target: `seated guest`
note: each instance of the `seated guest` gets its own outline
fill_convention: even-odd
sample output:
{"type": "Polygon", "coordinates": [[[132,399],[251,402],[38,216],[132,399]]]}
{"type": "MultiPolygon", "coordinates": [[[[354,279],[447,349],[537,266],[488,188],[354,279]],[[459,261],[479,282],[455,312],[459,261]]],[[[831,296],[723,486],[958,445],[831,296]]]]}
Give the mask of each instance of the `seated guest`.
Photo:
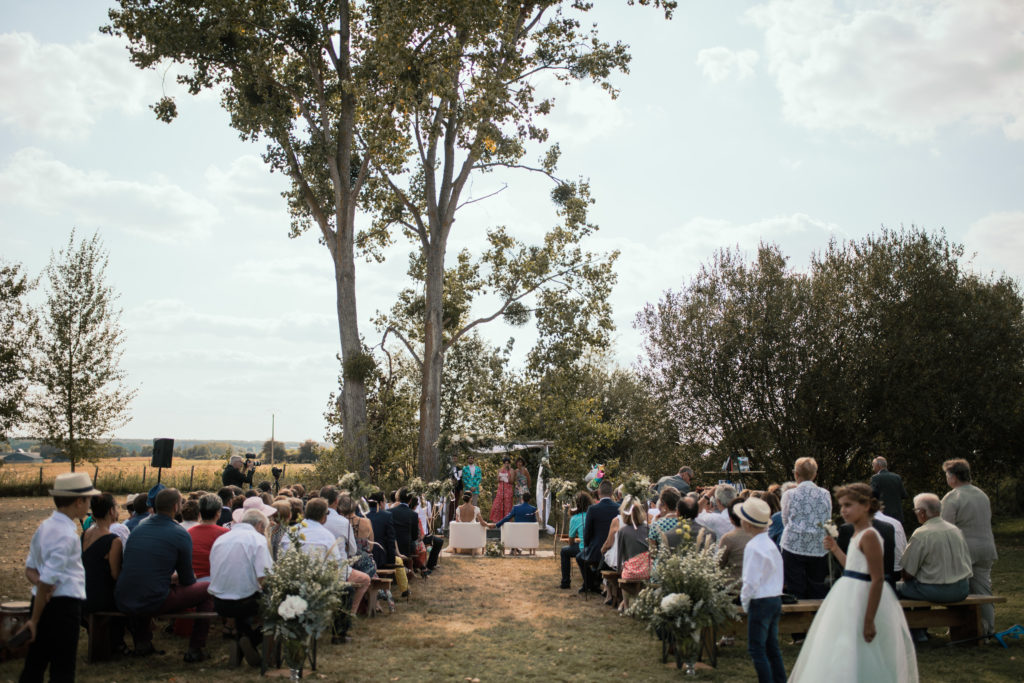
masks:
{"type": "Polygon", "coordinates": [[[742,527],[736,508],[744,503],[742,499],[736,498],[729,505],[727,509],[729,516],[734,528],[719,538],[718,543],[718,556],[719,566],[723,567],[733,580],[740,580],[742,576],[744,548],[752,538],[752,534],[742,527]]]}
{"type": "Polygon", "coordinates": [[[570,561],[578,556],[582,549],[580,544],[586,512],[592,503],[592,498],[584,491],[580,491],[575,497],[571,510],[572,514],[570,518],[568,532],[568,544],[562,547],[560,552],[561,572],[561,579],[560,588],[568,590],[571,586],[571,568],[570,561]]]}
{"type": "Polygon", "coordinates": [[[285,553],[290,545],[290,540],[287,534],[287,531],[290,521],[292,510],[290,503],[286,500],[274,501],[271,506],[275,508],[276,514],[271,521],[270,546],[272,557],[275,562],[285,553]]]}
{"type": "Polygon", "coordinates": [[[131,504],[132,516],[124,523],[129,532],[133,531],[138,524],[149,516],[149,512],[147,504],[147,498],[146,494],[135,494],[131,504]]]}
{"type": "Polygon", "coordinates": [[[401,555],[411,558],[416,555],[416,543],[420,538],[418,517],[408,504],[412,497],[404,486],[396,492],[399,501],[390,509],[395,530],[397,546],[401,555]]]}
{"type": "Polygon", "coordinates": [[[231,503],[235,495],[233,488],[229,486],[223,486],[217,493],[222,502],[221,512],[216,523],[220,526],[227,526],[231,521],[231,503]]]}
{"type": "Polygon", "coordinates": [[[658,519],[650,525],[648,536],[652,557],[655,558],[655,552],[664,539],[667,539],[669,547],[673,548],[678,546],[683,538],[682,533],[675,533],[681,529],[677,510],[680,497],[679,493],[674,487],[668,486],[662,489],[658,499],[658,519]]]}
{"type": "Polygon", "coordinates": [[[374,559],[378,568],[395,568],[395,586],[404,598],[409,596],[409,590],[407,574],[401,557],[397,557],[398,549],[396,541],[396,533],[391,511],[385,508],[383,492],[378,491],[371,494],[368,498],[370,508],[367,518],[370,522],[373,529],[375,541],[373,548],[374,559]]]}
{"type": "Polygon", "coordinates": [[[425,569],[428,574],[435,570],[444,542],[443,536],[433,535],[429,527],[424,525],[424,518],[421,514],[420,499],[418,496],[410,496],[409,503],[410,508],[417,514],[417,521],[421,536],[422,541],[425,547],[430,547],[429,554],[425,562],[425,569]]]}
{"type": "MultiPolygon", "coordinates": [[[[681,496],[676,506],[677,516],[679,520],[690,525],[691,529],[691,535],[695,538],[703,528],[695,521],[700,511],[698,502],[699,498],[693,491],[687,495],[681,496]]],[[[656,513],[658,508],[655,508],[656,513]]]]}
{"type": "Polygon", "coordinates": [[[618,516],[619,506],[611,499],[613,488],[609,480],[605,479],[598,486],[599,501],[587,508],[582,539],[582,548],[576,559],[583,578],[583,585],[579,593],[600,592],[601,588],[600,568],[603,561],[601,546],[607,535],[613,519],[618,516]]]}
{"type": "MultiPolygon", "coordinates": [[[[923,493],[914,497],[914,511],[921,526],[912,534],[902,558],[904,580],[897,584],[898,597],[941,603],[957,602],[966,598],[969,592],[969,580],[971,576],[971,558],[967,544],[960,530],[941,518],[942,504],[935,494],[923,493]]],[[[913,629],[914,637],[920,642],[927,640],[926,629],[913,629]]]]}
{"type": "Polygon", "coordinates": [[[273,563],[265,537],[269,523],[266,513],[275,509],[266,506],[260,508],[249,506],[242,514],[234,517],[231,530],[217,538],[210,552],[211,576],[208,592],[213,596],[214,610],[223,617],[235,619],[239,646],[250,666],[260,666],[262,659],[256,649],[262,641],[261,633],[254,625],[254,618],[259,614],[261,607],[261,589],[267,570],[273,563]]]}
{"type": "Polygon", "coordinates": [[[32,615],[22,629],[29,632],[29,647],[19,681],[27,682],[42,681],[48,667],[51,681],[74,681],[82,606],[86,599],[86,578],[77,531],[78,521],[85,517],[89,511],[92,496],[101,494],[92,487],[91,478],[84,472],[57,474],[53,489],[49,491],[56,509],[39,526],[32,537],[28,556],[25,562],[26,575],[33,585],[32,615]]]}
{"type": "Polygon", "coordinates": [[[339,496],[338,505],[338,511],[341,516],[347,519],[355,537],[357,560],[352,564],[353,568],[363,572],[372,578],[377,575],[377,567],[371,552],[374,542],[374,536],[371,522],[367,519],[356,515],[357,505],[349,494],[344,493],[339,496]]]}
{"type": "MultiPolygon", "coordinates": [[[[302,534],[306,537],[302,542],[301,549],[308,554],[326,555],[340,564],[346,559],[341,552],[342,542],[333,535],[324,525],[328,515],[328,505],[326,500],[322,498],[313,498],[306,504],[305,517],[302,523],[303,529],[302,534]]],[[[370,584],[370,576],[347,565],[343,570],[343,579],[354,585],[352,606],[353,610],[357,609],[370,584]]]]}
{"type": "MultiPolygon", "coordinates": [[[[646,523],[646,510],[643,500],[627,497],[621,506],[620,523],[615,539],[616,547],[617,569],[623,579],[648,579],[650,574],[649,540],[648,539],[649,529],[646,523]]],[[[624,593],[618,611],[623,612],[628,608],[629,596],[624,593]]]]}
{"type": "Polygon", "coordinates": [[[340,496],[339,491],[333,486],[328,485],[321,488],[319,492],[319,497],[326,501],[328,506],[327,516],[324,527],[333,534],[336,539],[342,539],[338,542],[341,559],[346,559],[357,552],[354,533],[349,519],[338,512],[338,503],[340,496]]]}
{"type": "Polygon", "coordinates": [[[294,496],[288,499],[292,509],[292,516],[290,522],[291,525],[296,525],[302,521],[304,513],[304,503],[302,499],[296,496],[294,496]]]}
{"type": "Polygon", "coordinates": [[[218,524],[222,508],[222,502],[219,496],[212,494],[205,494],[199,501],[200,523],[187,530],[192,542],[192,561],[193,571],[197,580],[208,581],[211,574],[211,570],[209,558],[211,548],[218,537],[227,533],[228,529],[218,524]]]}
{"type": "MultiPolygon", "coordinates": [[[[207,583],[196,583],[192,565],[192,544],[190,535],[173,520],[180,511],[181,496],[175,488],[160,490],[155,499],[155,514],[142,523],[132,532],[131,541],[125,549],[122,569],[115,591],[115,599],[119,610],[130,616],[130,626],[135,643],[135,655],[147,655],[155,652],[152,642],[151,617],[160,614],[180,612],[193,606],[202,611],[212,610],[212,601],[207,591],[207,583]],[[177,572],[177,583],[172,585],[172,576],[177,572]]],[[[209,620],[195,620],[184,661],[197,662],[206,659],[207,655],[203,652],[209,628],[209,620]]]]}
{"type": "Polygon", "coordinates": [[[190,499],[184,501],[182,505],[181,518],[181,525],[183,529],[188,530],[199,523],[200,515],[199,511],[198,500],[190,499]]]}
{"type": "Polygon", "coordinates": [[[883,505],[882,509],[875,513],[874,520],[891,524],[894,531],[893,564],[893,573],[895,580],[899,579],[902,568],[901,559],[906,547],[908,541],[903,523],[890,516],[885,514],[883,505]]]}
{"type": "Polygon", "coordinates": [[[777,508],[772,513],[771,520],[771,524],[767,533],[773,542],[781,549],[781,540],[784,529],[784,523],[782,519],[781,506],[781,496],[786,492],[797,487],[796,482],[790,481],[777,486],[778,488],[777,497],[778,495],[777,508]]]}
{"type": "Polygon", "coordinates": [[[729,517],[728,506],[731,501],[737,497],[735,488],[727,484],[720,484],[715,487],[713,495],[707,498],[702,498],[701,512],[697,516],[696,521],[715,536],[716,541],[734,528],[729,517]]]}
{"type": "MultiPolygon", "coordinates": [[[[107,492],[92,498],[91,504],[93,523],[82,536],[82,562],[85,568],[86,600],[83,611],[87,615],[92,613],[117,611],[114,596],[115,586],[122,567],[123,549],[122,539],[110,529],[118,518],[118,507],[112,495],[107,492]]],[[[126,655],[127,649],[123,639],[125,625],[123,619],[115,618],[109,622],[109,641],[116,652],[126,655]]]]}

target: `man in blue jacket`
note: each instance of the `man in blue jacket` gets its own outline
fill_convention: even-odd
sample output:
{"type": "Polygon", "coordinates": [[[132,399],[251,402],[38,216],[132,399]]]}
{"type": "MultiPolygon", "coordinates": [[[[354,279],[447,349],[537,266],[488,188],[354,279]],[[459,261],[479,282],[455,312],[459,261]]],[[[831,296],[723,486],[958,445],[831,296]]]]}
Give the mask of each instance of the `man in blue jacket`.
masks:
{"type": "Polygon", "coordinates": [[[588,508],[584,522],[583,541],[584,550],[576,559],[584,579],[583,586],[579,592],[600,592],[600,568],[603,558],[601,548],[607,538],[612,520],[619,514],[619,505],[611,500],[612,484],[605,478],[598,487],[599,502],[588,508]]]}
{"type": "Polygon", "coordinates": [[[529,492],[522,493],[522,502],[513,507],[509,514],[495,524],[495,528],[500,528],[504,523],[511,520],[515,523],[537,523],[536,514],[537,508],[529,504],[532,497],[529,492]]]}

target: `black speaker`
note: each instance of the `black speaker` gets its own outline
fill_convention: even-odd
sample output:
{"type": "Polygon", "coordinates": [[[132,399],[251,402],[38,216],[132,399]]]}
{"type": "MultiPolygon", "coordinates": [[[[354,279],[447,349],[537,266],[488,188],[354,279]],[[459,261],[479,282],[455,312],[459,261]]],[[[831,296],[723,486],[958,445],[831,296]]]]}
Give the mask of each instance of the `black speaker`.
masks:
{"type": "Polygon", "coordinates": [[[151,467],[158,468],[168,468],[172,467],[172,460],[174,444],[174,440],[169,438],[156,438],[153,443],[153,453],[151,463],[151,467]]]}

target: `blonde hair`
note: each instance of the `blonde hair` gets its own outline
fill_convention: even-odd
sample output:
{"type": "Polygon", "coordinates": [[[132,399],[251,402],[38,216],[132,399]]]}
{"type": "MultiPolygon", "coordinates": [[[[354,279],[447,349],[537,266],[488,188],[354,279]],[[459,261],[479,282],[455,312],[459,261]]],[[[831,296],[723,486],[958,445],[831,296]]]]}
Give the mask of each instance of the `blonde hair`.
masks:
{"type": "Polygon", "coordinates": [[[797,459],[794,465],[794,472],[799,475],[802,479],[810,481],[814,479],[818,470],[818,466],[815,459],[810,457],[804,457],[797,459]]]}
{"type": "Polygon", "coordinates": [[[628,494],[624,499],[620,507],[620,519],[622,524],[627,524],[635,528],[646,522],[647,516],[646,510],[641,500],[628,494]]]}

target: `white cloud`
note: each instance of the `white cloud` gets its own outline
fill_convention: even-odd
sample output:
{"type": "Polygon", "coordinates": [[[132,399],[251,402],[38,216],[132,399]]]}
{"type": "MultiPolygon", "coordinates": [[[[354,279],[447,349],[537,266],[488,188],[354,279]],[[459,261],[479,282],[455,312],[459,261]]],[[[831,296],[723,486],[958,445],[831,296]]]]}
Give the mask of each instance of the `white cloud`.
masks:
{"type": "Polygon", "coordinates": [[[193,241],[207,237],[212,226],[220,222],[218,208],[164,178],[156,178],[151,182],[113,178],[105,171],[77,169],[51,157],[47,152],[34,148],[24,148],[14,153],[0,172],[0,204],[22,205],[43,214],[67,216],[69,226],[116,228],[164,243],[193,241]]]}
{"type": "Polygon", "coordinates": [[[972,252],[976,252],[973,262],[974,270],[986,273],[992,271],[1006,274],[1018,279],[1024,278],[1024,211],[1012,211],[991,214],[980,219],[969,227],[964,243],[969,256],[972,252]]]}
{"type": "Polygon", "coordinates": [[[726,80],[735,74],[736,80],[743,80],[754,75],[754,68],[760,58],[756,51],[749,49],[734,51],[722,46],[704,49],[697,54],[696,64],[702,68],[703,75],[713,83],[718,83],[726,80]]]}
{"type": "Polygon", "coordinates": [[[575,82],[568,86],[553,80],[538,87],[538,95],[554,98],[555,104],[552,114],[540,122],[550,130],[550,140],[559,142],[562,147],[585,145],[595,140],[609,135],[614,131],[627,125],[631,114],[618,100],[613,100],[608,92],[598,85],[588,82],[575,82]]]}
{"type": "Polygon", "coordinates": [[[922,0],[912,1],[857,0],[841,3],[830,0],[772,0],[748,10],[747,17],[764,32],[767,68],[774,76],[782,97],[784,117],[792,123],[815,129],[861,128],[903,142],[931,139],[943,126],[964,123],[982,128],[1001,127],[1007,139],[1024,140],[1024,21],[1024,4],[1017,0],[922,0]]]}
{"type": "MultiPolygon", "coordinates": [[[[40,43],[33,35],[24,33],[0,33],[0,90],[4,95],[0,100],[0,122],[46,137],[64,140],[82,138],[103,111],[113,109],[132,114],[141,112],[159,97],[159,77],[152,72],[143,72],[131,64],[122,42],[96,33],[85,41],[69,45],[40,43]]],[[[174,75],[168,75],[168,82],[174,84],[174,75]]]]}
{"type": "Polygon", "coordinates": [[[272,337],[282,337],[293,341],[297,339],[331,339],[330,332],[336,324],[336,319],[331,312],[317,313],[298,311],[288,311],[268,317],[248,317],[228,314],[206,313],[192,308],[178,299],[152,299],[128,312],[128,322],[141,333],[152,333],[162,336],[179,333],[186,337],[220,337],[220,346],[233,344],[238,339],[258,334],[261,338],[272,337]],[[316,337],[314,333],[322,333],[328,331],[323,337],[316,337]]]}

